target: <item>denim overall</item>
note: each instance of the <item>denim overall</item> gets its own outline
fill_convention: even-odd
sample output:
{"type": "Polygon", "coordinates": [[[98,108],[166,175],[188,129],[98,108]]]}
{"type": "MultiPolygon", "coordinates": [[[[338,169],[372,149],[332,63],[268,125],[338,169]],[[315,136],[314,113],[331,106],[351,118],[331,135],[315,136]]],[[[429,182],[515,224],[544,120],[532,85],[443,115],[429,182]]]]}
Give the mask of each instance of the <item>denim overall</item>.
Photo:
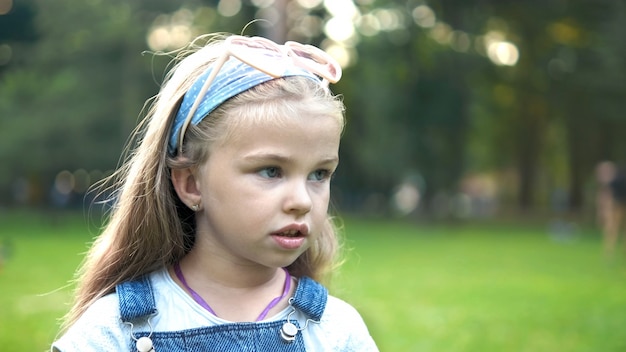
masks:
{"type": "MultiPolygon", "coordinates": [[[[256,351],[305,351],[304,343],[300,330],[295,336],[294,341],[287,341],[281,337],[281,329],[287,321],[233,323],[176,331],[159,332],[132,330],[129,340],[129,351],[137,351],[136,340],[142,337],[149,337],[152,341],[155,352],[206,351],[218,351],[222,352],[235,351],[251,352],[256,351]]],[[[131,327],[139,325],[151,329],[149,319],[158,313],[156,307],[152,289],[148,276],[143,276],[136,280],[127,282],[117,285],[116,290],[118,295],[121,318],[124,323],[131,323],[131,327]]],[[[327,288],[307,277],[303,277],[299,279],[294,296],[290,301],[291,308],[301,310],[312,322],[319,322],[325,309],[328,296],[327,288]]],[[[299,330],[303,329],[295,319],[290,319],[289,322],[295,325],[299,330]]]]}

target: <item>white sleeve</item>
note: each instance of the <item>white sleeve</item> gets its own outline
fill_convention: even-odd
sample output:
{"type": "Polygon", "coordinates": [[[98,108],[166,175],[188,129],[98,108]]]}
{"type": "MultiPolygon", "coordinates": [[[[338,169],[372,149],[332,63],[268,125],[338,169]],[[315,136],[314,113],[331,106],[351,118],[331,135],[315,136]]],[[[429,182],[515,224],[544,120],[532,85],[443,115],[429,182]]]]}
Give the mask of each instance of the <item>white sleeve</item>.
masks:
{"type": "Polygon", "coordinates": [[[343,301],[333,296],[329,296],[326,308],[320,324],[310,324],[307,328],[308,332],[305,335],[305,345],[307,345],[307,350],[320,351],[355,352],[378,352],[378,349],[365,324],[362,318],[355,308],[343,301]]]}
{"type": "Polygon", "coordinates": [[[97,300],[93,305],[89,307],[81,317],[56,341],[52,345],[51,352],[70,352],[79,351],[83,352],[98,351],[123,351],[128,350],[128,345],[130,337],[130,328],[124,325],[121,321],[119,313],[118,299],[116,294],[111,294],[97,300]]]}

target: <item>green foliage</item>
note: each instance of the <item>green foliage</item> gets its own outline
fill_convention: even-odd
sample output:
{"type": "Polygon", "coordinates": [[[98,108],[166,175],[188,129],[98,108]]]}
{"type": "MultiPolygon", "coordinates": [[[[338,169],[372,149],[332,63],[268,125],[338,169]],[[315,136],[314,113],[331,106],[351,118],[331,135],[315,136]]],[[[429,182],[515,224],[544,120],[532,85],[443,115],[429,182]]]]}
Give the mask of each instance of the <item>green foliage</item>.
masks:
{"type": "Polygon", "coordinates": [[[14,168],[3,168],[1,179],[5,180],[27,175],[38,175],[44,180],[52,178],[59,170],[80,168],[106,170],[115,166],[125,141],[137,118],[142,101],[157,90],[151,84],[148,61],[141,57],[145,35],[131,15],[133,10],[127,2],[68,1],[54,3],[43,1],[33,3],[37,10],[36,24],[40,35],[36,45],[20,48],[19,54],[25,63],[3,75],[0,87],[0,99],[2,132],[0,160],[9,160],[14,168]],[[139,84],[142,80],[149,84],[139,84]]]}
{"type": "MultiPolygon", "coordinates": [[[[348,218],[345,223],[349,251],[347,261],[333,281],[331,291],[354,305],[362,314],[381,351],[556,351],[569,352],[596,351],[617,352],[626,349],[626,335],[622,328],[626,322],[623,312],[626,307],[624,255],[612,262],[602,259],[600,242],[595,231],[579,230],[566,234],[550,232],[543,224],[510,224],[422,225],[348,218]]],[[[97,232],[93,223],[80,214],[44,214],[11,212],[0,215],[0,243],[10,248],[8,257],[0,268],[0,344],[12,351],[45,351],[58,332],[58,319],[67,311],[72,287],[69,283],[87,245],[97,232]]]]}
{"type": "MultiPolygon", "coordinates": [[[[555,189],[568,189],[573,208],[583,207],[585,186],[592,180],[592,168],[602,158],[626,163],[626,124],[624,98],[626,91],[626,45],[622,39],[626,24],[626,6],[623,1],[482,1],[446,0],[434,2],[385,0],[372,3],[354,2],[362,15],[372,16],[378,11],[395,10],[400,28],[367,34],[358,32],[350,42],[359,60],[345,70],[344,79],[332,89],[346,97],[348,124],[341,152],[342,163],[335,184],[346,194],[380,193],[386,195],[408,175],[421,174],[427,187],[422,204],[426,205],[439,192],[456,192],[460,181],[469,173],[499,173],[511,169],[516,175],[513,185],[521,206],[532,210],[555,189]],[[519,61],[512,67],[496,65],[488,59],[483,43],[488,33],[495,33],[519,48],[519,61]],[[412,12],[419,5],[429,5],[436,18],[435,27],[419,27],[412,12]],[[460,37],[467,41],[464,50],[454,43],[460,37]]],[[[11,203],[8,195],[15,179],[38,179],[38,187],[47,190],[59,170],[109,170],[116,166],[125,141],[136,124],[144,101],[156,93],[171,57],[143,54],[151,28],[179,16],[190,16],[193,33],[224,32],[239,33],[261,10],[247,1],[233,18],[218,15],[217,2],[150,0],[130,1],[26,0],[15,6],[15,13],[0,19],[0,46],[8,42],[13,54],[10,64],[0,69],[0,162],[12,166],[0,169],[0,191],[3,203],[11,203]],[[22,36],[6,28],[17,17],[25,19],[22,36]]],[[[322,29],[330,15],[322,5],[309,11],[308,21],[319,24],[317,30],[288,32],[315,44],[326,43],[322,29]]],[[[281,31],[258,23],[246,28],[245,35],[281,31]]],[[[393,23],[393,16],[380,19],[393,23]]]]}

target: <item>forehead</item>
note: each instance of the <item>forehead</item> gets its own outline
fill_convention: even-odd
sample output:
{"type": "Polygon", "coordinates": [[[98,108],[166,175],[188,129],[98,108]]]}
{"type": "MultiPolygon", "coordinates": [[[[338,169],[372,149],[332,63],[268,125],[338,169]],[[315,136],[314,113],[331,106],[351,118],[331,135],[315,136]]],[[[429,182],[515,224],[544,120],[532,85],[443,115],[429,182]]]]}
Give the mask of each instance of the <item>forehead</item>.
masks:
{"type": "Polygon", "coordinates": [[[323,137],[340,140],[339,139],[343,130],[343,116],[340,111],[335,114],[323,113],[302,107],[279,106],[261,108],[254,112],[233,110],[229,113],[224,124],[224,133],[221,142],[226,143],[248,138],[264,131],[264,133],[281,134],[286,134],[291,135],[298,132],[321,134],[320,138],[323,137]]]}
{"type": "MultiPolygon", "coordinates": [[[[270,149],[275,148],[321,151],[326,154],[337,154],[342,130],[342,121],[335,116],[329,115],[315,115],[303,112],[295,114],[272,116],[256,116],[252,118],[242,118],[234,123],[229,123],[227,128],[228,132],[216,147],[231,145],[240,149],[263,148],[270,149]]],[[[234,115],[229,118],[236,118],[234,115]]]]}

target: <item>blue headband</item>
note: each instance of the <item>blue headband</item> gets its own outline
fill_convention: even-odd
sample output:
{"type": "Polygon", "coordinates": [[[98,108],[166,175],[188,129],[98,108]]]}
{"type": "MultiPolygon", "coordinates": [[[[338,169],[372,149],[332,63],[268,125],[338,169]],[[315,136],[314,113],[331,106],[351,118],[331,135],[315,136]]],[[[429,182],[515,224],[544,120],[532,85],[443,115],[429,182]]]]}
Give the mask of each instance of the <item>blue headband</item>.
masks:
{"type": "MultiPolygon", "coordinates": [[[[266,74],[248,65],[233,57],[231,57],[221,68],[199,105],[191,119],[190,124],[196,125],[206,117],[211,112],[227,100],[253,87],[276,78],[266,74]]],[[[196,100],[201,89],[213,69],[211,67],[199,77],[185,94],[172,126],[169,138],[168,151],[170,155],[175,155],[178,141],[178,137],[185,120],[191,108],[196,100]]],[[[303,76],[320,82],[320,78],[306,70],[295,66],[285,67],[285,70],[281,77],[296,76],[303,76]]]]}

